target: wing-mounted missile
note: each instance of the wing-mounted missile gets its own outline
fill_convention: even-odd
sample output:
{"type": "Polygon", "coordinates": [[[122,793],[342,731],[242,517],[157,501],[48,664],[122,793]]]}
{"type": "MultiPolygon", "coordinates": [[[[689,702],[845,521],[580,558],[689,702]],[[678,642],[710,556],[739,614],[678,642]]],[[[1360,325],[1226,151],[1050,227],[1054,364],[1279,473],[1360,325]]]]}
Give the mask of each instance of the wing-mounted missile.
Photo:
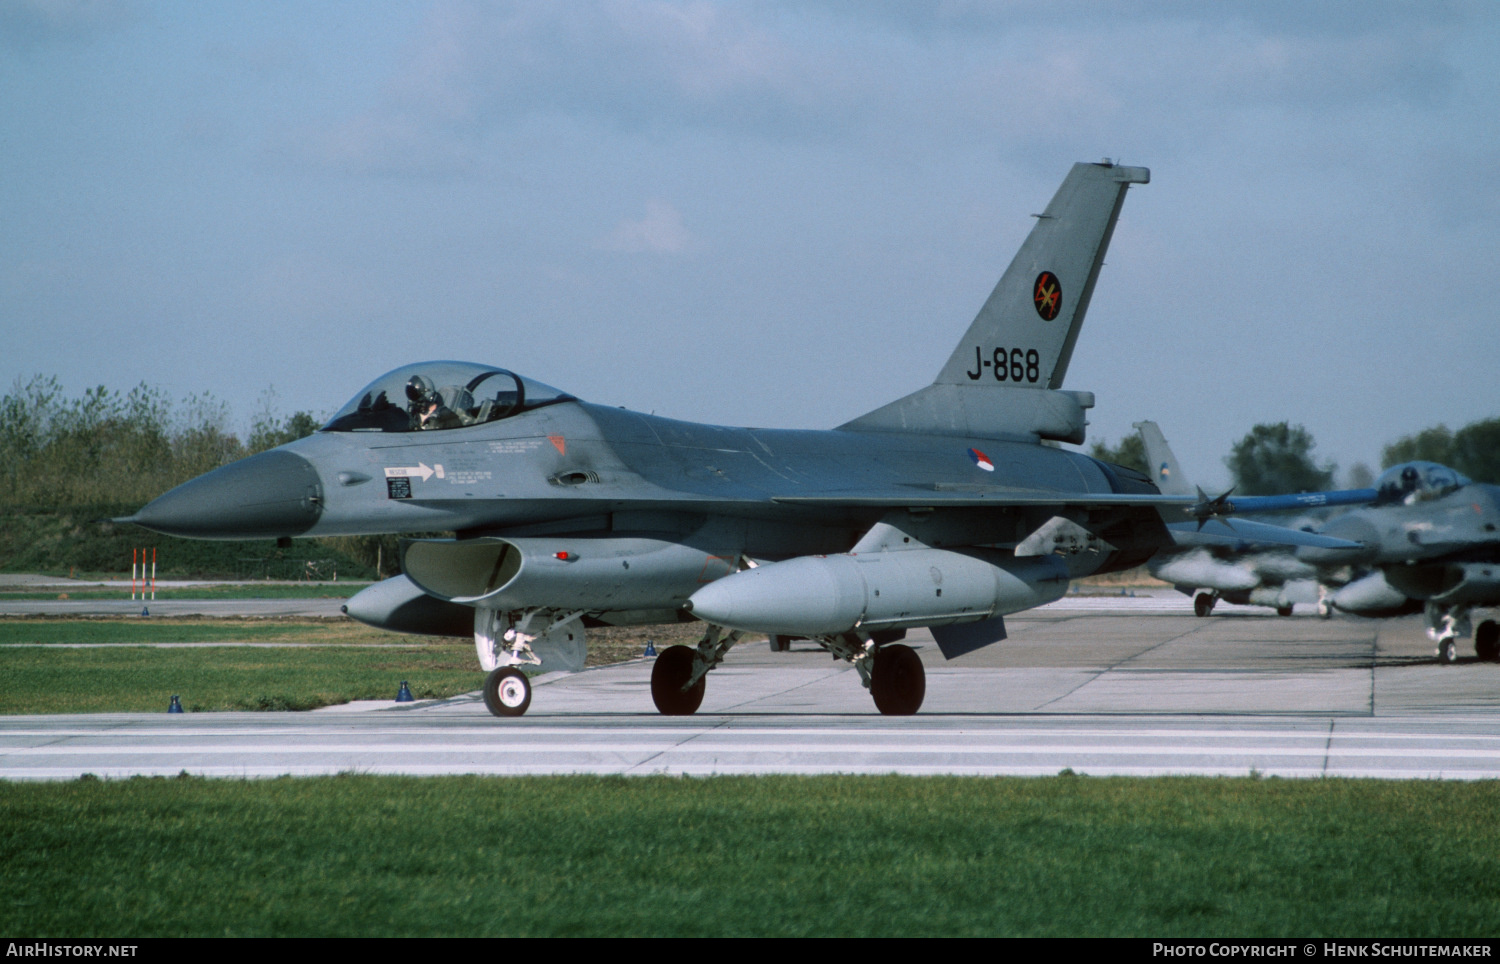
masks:
{"type": "Polygon", "coordinates": [[[1378,493],[1374,488],[1300,493],[1268,496],[1245,496],[1231,500],[1232,488],[1219,496],[1211,499],[1199,487],[1198,492],[1200,502],[1188,511],[1197,518],[1201,527],[1209,519],[1219,518],[1227,524],[1227,517],[1239,513],[1301,510],[1352,505],[1365,505],[1374,501],[1378,493]]]}

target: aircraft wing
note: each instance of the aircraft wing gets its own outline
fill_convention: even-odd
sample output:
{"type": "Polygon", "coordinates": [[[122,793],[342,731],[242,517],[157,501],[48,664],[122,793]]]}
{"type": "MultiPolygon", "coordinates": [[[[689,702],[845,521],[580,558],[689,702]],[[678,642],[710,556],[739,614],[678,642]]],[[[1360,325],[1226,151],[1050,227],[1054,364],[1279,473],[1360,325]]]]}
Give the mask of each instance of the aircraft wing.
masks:
{"type": "Polygon", "coordinates": [[[908,508],[927,507],[940,508],[955,507],[1128,507],[1132,506],[1192,508],[1201,502],[1196,496],[1180,495],[1062,492],[992,486],[938,485],[895,486],[891,488],[823,491],[816,495],[795,495],[773,496],[772,502],[793,505],[908,508]]]}
{"type": "Polygon", "coordinates": [[[1168,523],[1167,527],[1176,543],[1183,546],[1222,546],[1242,549],[1254,545],[1308,546],[1327,549],[1360,549],[1362,544],[1315,533],[1236,518],[1232,523],[1217,519],[1209,519],[1200,528],[1196,522],[1184,522],[1168,523]]]}
{"type": "MultiPolygon", "coordinates": [[[[851,490],[824,492],[817,495],[772,497],[774,502],[793,505],[898,508],[1055,507],[1059,509],[1119,507],[1185,508],[1190,510],[1202,504],[1197,496],[1181,495],[1062,492],[1002,487],[1001,486],[900,486],[877,490],[851,490]]],[[[1245,520],[1206,519],[1200,527],[1199,522],[1175,522],[1167,526],[1178,545],[1220,545],[1244,548],[1249,545],[1310,546],[1329,549],[1355,549],[1361,544],[1301,530],[1245,520]]]]}

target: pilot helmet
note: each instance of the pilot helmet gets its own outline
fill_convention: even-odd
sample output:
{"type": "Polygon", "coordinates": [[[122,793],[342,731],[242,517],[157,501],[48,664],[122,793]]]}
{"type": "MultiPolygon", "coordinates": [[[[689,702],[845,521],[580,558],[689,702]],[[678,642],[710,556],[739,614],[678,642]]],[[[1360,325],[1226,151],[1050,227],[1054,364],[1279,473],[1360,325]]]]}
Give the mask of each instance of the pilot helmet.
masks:
{"type": "Polygon", "coordinates": [[[418,406],[436,401],[436,395],[432,381],[423,375],[413,375],[406,385],[406,395],[411,403],[418,406]]]}

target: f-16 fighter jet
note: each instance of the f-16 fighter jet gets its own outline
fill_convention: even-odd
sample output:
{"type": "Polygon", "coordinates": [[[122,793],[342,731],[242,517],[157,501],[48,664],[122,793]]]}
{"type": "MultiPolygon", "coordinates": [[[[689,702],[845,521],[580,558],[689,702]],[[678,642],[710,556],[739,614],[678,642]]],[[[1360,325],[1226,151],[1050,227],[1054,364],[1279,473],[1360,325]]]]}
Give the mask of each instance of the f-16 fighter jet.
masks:
{"type": "MultiPolygon", "coordinates": [[[[1376,497],[1371,504],[1333,519],[1322,528],[1322,534],[1361,544],[1358,550],[1305,546],[1297,550],[1298,559],[1325,571],[1345,567],[1372,572],[1341,587],[1330,599],[1337,608],[1358,612],[1360,606],[1373,607],[1405,599],[1420,604],[1425,613],[1428,635],[1436,642],[1438,659],[1449,664],[1457,660],[1456,639],[1470,635],[1473,608],[1500,606],[1500,486],[1477,483],[1448,467],[1429,462],[1409,462],[1390,467],[1376,481],[1376,497]]],[[[1488,618],[1474,631],[1475,651],[1482,661],[1500,660],[1500,623],[1488,618]]]]}
{"type": "MultiPolygon", "coordinates": [[[[1044,443],[1082,443],[1093,395],[1061,388],[1127,187],[1148,182],[1148,170],[1105,162],[1075,164],[932,385],[827,431],[730,428],[682,422],[599,405],[500,367],[432,361],[398,368],[362,388],[318,433],[209,473],[168,492],[127,520],[160,532],[187,537],[229,539],[452,531],[453,538],[417,538],[403,544],[402,575],[371,586],[348,601],[347,614],[377,627],[417,633],[472,634],[487,677],[485,703],[498,716],[522,715],[533,696],[525,669],[581,669],[588,627],[698,619],[707,624],[699,645],[666,648],[654,664],[650,691],[662,714],[693,714],[703,700],[706,676],[747,633],[807,637],[855,667],[882,714],[914,714],[926,694],[923,663],[901,640],[909,628],[927,627],[948,659],[1006,638],[1003,616],[1057,600],[1076,576],[1133,567],[1171,540],[1157,508],[1195,503],[1192,496],[1162,496],[1146,477],[1044,443]]],[[[1349,545],[1284,529],[1289,544],[1349,545]]]]}
{"type": "MultiPolygon", "coordinates": [[[[1208,520],[1207,526],[1179,521],[1168,524],[1180,548],[1159,553],[1148,563],[1152,573],[1195,597],[1195,612],[1206,617],[1219,597],[1235,603],[1273,606],[1289,615],[1295,598],[1315,593],[1323,615],[1335,609],[1361,616],[1386,617],[1425,611],[1428,635],[1437,643],[1437,657],[1448,664],[1457,660],[1457,639],[1470,635],[1472,608],[1500,606],[1500,486],[1476,483],[1447,466],[1414,460],[1388,467],[1370,489],[1211,500],[1203,499],[1190,512],[1208,520]],[[1257,523],[1227,518],[1235,512],[1308,509],[1351,505],[1360,506],[1317,527],[1319,533],[1359,544],[1355,549],[1308,545],[1296,549],[1256,543],[1257,523]]],[[[1164,492],[1187,492],[1190,485],[1155,422],[1136,423],[1157,483],[1164,492]]],[[[1486,618],[1474,632],[1475,650],[1481,661],[1500,660],[1500,623],[1486,618]]]]}

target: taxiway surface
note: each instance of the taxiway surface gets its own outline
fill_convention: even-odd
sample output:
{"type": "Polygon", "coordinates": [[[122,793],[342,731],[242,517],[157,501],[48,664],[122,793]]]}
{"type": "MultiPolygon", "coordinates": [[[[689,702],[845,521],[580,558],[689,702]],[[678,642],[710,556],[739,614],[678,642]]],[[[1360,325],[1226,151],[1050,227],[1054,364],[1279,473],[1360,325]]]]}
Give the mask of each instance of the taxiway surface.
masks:
{"type": "Polygon", "coordinates": [[[1262,610],[1224,607],[1206,620],[1192,616],[1186,597],[1158,594],[1127,597],[1074,598],[1008,618],[1009,640],[948,663],[924,634],[912,635],[927,669],[927,701],[913,718],[880,717],[852,668],[801,642],[789,653],[772,653],[764,643],[742,643],[709,678],[703,708],[692,718],[657,716],[649,694],[650,664],[647,660],[538,679],[529,715],[512,721],[492,718],[476,694],[433,703],[311,713],[137,714],[0,718],[0,778],[26,779],[192,774],[237,777],[339,773],[630,774],[846,773],[973,774],[1174,774],[1500,778],[1500,664],[1478,663],[1467,644],[1457,665],[1439,665],[1417,618],[1381,621],[1299,615],[1282,619],[1262,610]]]}

